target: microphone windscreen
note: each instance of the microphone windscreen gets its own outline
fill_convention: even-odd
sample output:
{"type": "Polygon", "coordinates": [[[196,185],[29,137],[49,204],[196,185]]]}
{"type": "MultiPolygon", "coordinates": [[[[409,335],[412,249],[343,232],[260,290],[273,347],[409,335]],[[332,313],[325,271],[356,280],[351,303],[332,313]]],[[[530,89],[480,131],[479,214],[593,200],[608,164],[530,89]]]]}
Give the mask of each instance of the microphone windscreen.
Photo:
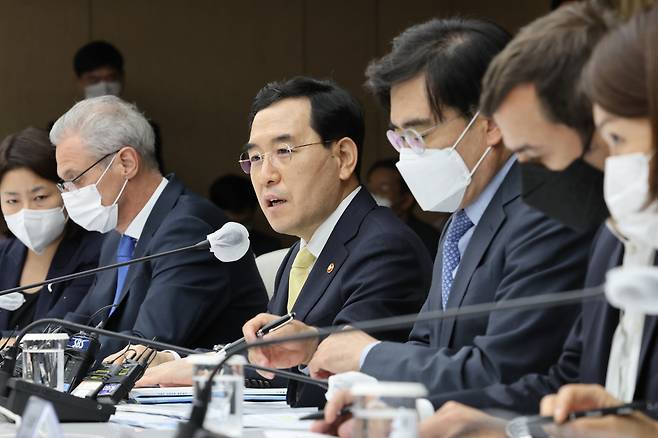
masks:
{"type": "Polygon", "coordinates": [[[250,245],[248,230],[241,224],[234,222],[228,222],[218,230],[206,237],[210,245],[210,251],[214,254],[216,258],[223,262],[232,262],[238,260],[244,256],[248,250],[250,245]]]}
{"type": "Polygon", "coordinates": [[[652,315],[658,315],[658,268],[651,266],[624,266],[611,269],[606,276],[605,293],[607,298],[611,305],[618,308],[642,313],[652,315]]]}

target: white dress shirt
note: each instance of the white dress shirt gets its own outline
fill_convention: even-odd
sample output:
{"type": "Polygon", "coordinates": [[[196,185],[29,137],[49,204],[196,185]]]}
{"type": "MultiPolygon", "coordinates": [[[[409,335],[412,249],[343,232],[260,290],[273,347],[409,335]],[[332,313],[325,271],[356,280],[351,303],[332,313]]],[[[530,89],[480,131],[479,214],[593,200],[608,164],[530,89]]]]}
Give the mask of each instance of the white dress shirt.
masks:
{"type": "MultiPolygon", "coordinates": [[[[645,317],[641,312],[620,310],[620,320],[613,337],[607,371],[605,388],[609,392],[623,402],[629,402],[633,400],[638,373],[640,353],[642,341],[645,317]]],[[[617,232],[612,224],[608,222],[608,227],[624,244],[623,266],[644,266],[652,264],[655,252],[652,247],[627,240],[617,232]]]]}
{"type": "MultiPolygon", "coordinates": [[[[317,259],[320,255],[336,225],[345,211],[362,187],[360,186],[343,199],[334,211],[316,230],[308,242],[303,239],[300,239],[300,250],[306,247],[311,254],[317,259]]],[[[314,264],[309,267],[309,273],[314,264]]]]}
{"type": "Polygon", "coordinates": [[[168,183],[167,179],[163,177],[160,183],[147,202],[127,228],[124,234],[129,236],[137,240],[139,240],[149,216],[157,201],[168,183]]]}

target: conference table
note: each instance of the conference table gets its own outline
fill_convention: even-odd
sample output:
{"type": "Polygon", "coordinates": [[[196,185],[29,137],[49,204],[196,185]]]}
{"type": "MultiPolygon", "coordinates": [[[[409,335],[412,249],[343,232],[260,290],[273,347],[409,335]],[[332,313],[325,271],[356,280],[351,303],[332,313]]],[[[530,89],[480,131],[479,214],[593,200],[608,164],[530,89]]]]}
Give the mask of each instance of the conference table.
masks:
{"type": "MultiPolygon", "coordinates": [[[[117,410],[108,423],[65,423],[61,425],[64,437],[69,438],[167,438],[176,436],[176,425],[188,415],[191,404],[166,403],[145,405],[133,404],[118,405],[117,410]]],[[[314,408],[289,408],[283,400],[275,402],[245,402],[243,412],[243,437],[281,438],[319,438],[328,436],[309,432],[310,421],[299,421],[297,418],[318,410],[314,408]]],[[[1,423],[0,428],[0,438],[15,437],[17,429],[15,424],[1,423]]]]}

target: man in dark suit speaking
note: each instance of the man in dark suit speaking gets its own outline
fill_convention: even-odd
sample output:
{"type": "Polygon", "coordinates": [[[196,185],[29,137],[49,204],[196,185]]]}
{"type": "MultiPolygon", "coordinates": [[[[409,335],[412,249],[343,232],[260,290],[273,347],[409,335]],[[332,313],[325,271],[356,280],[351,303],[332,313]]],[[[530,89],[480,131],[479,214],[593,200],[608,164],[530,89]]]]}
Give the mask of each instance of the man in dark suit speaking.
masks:
{"type": "MultiPolygon", "coordinates": [[[[64,202],[71,219],[88,230],[106,233],[99,264],[103,266],[189,245],[198,242],[223,225],[227,220],[218,208],[185,188],[173,175],[165,179],[159,171],[155,157],[153,129],[137,108],[112,95],[82,101],[75,105],[54,124],[50,134],[51,142],[56,145],[57,172],[63,181],[60,185],[64,202]]],[[[235,263],[220,263],[208,251],[194,251],[96,274],[95,283],[74,313],[87,319],[104,306],[115,306],[99,314],[94,323],[105,319],[105,329],[128,332],[148,338],[190,347],[210,347],[218,341],[230,341],[239,335],[242,322],[265,308],[267,297],[251,252],[235,263]]],[[[115,352],[123,346],[119,341],[103,338],[99,358],[115,352]]]]}
{"type": "MultiPolygon", "coordinates": [[[[275,292],[268,306],[268,313],[257,316],[246,325],[259,328],[268,321],[291,310],[296,313],[296,319],[317,326],[348,323],[419,311],[425,299],[431,278],[431,260],[423,244],[415,233],[395,216],[390,209],[378,206],[357,177],[365,124],[360,106],[350,94],[332,82],[300,77],[287,81],[268,84],[255,96],[249,121],[250,137],[240,158],[242,169],[249,174],[260,204],[274,231],[299,237],[284,259],[277,274],[275,292]]],[[[148,370],[141,384],[191,384],[190,365],[170,363],[148,370]]],[[[288,400],[291,405],[319,406],[325,404],[324,393],[315,387],[288,382],[288,400]]],[[[409,335],[409,329],[403,329],[384,334],[385,339],[401,341],[409,335]]]]}
{"type": "MultiPolygon", "coordinates": [[[[582,287],[591,233],[576,233],[522,202],[520,167],[503,145],[500,131],[494,122],[478,113],[480,84],[489,62],[509,42],[509,35],[494,23],[476,20],[448,19],[434,20],[411,28],[395,39],[392,53],[370,66],[367,72],[368,84],[390,111],[391,129],[387,135],[400,154],[398,168],[421,207],[427,210],[454,213],[443,234],[435,263],[432,285],[422,311],[432,311],[574,289],[582,287]]],[[[433,394],[476,387],[490,383],[511,381],[532,370],[545,371],[555,360],[579,310],[578,305],[538,311],[507,311],[476,318],[452,319],[416,324],[407,343],[381,342],[364,333],[358,332],[330,336],[315,349],[312,343],[300,344],[296,357],[309,366],[313,375],[359,370],[383,380],[415,381],[424,383],[433,394]]],[[[277,366],[277,347],[253,351],[251,358],[277,366]]],[[[298,322],[272,334],[278,336],[307,328],[298,322]]]]}

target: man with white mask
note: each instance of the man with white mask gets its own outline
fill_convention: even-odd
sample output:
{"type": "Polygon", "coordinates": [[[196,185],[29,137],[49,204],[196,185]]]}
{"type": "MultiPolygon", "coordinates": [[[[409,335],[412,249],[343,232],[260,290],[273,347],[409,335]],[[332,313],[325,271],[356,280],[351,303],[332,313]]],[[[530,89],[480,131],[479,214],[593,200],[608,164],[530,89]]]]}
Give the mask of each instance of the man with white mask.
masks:
{"type": "MultiPolygon", "coordinates": [[[[191,192],[172,175],[164,178],[157,168],[153,147],[154,137],[152,128],[137,108],[111,95],[80,101],[55,123],[50,133],[51,140],[56,146],[57,172],[62,180],[60,187],[64,203],[71,219],[87,230],[107,233],[100,256],[101,266],[182,247],[199,241],[222,226],[227,221],[222,212],[208,201],[191,192]]],[[[195,251],[172,257],[166,257],[97,274],[94,285],[75,311],[85,321],[105,306],[113,306],[98,315],[93,324],[105,319],[105,329],[123,331],[149,338],[189,347],[210,347],[219,341],[226,342],[235,339],[244,320],[266,308],[267,297],[250,251],[238,261],[225,264],[217,261],[209,252],[195,251]]],[[[103,339],[99,358],[119,350],[124,344],[115,340],[103,339]]]]}
{"type": "MultiPolygon", "coordinates": [[[[432,286],[422,311],[430,311],[581,288],[585,270],[589,233],[576,233],[522,203],[518,165],[502,143],[499,129],[491,119],[481,116],[477,108],[482,78],[489,62],[509,41],[509,34],[495,24],[479,20],[437,19],[410,28],[394,40],[392,52],[367,68],[368,85],[390,111],[391,128],[388,138],[401,155],[397,166],[420,206],[427,210],[454,213],[443,233],[434,268],[432,286]]],[[[407,343],[380,342],[366,333],[356,332],[329,336],[316,348],[316,343],[297,344],[305,351],[300,355],[315,376],[358,370],[383,380],[419,381],[426,385],[431,394],[477,387],[481,385],[514,379],[526,372],[544,370],[554,361],[579,309],[575,306],[540,311],[498,312],[487,317],[440,321],[416,324],[407,343]]],[[[274,347],[252,351],[250,359],[273,367],[274,347]]],[[[312,329],[294,322],[272,336],[279,336],[312,329]]],[[[254,338],[255,327],[248,324],[243,330],[249,341],[254,338]]]]}

